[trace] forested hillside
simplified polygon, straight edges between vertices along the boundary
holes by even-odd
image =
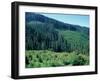
[[[60,53],[59,55],[63,52],[71,54],[69,53],[74,52],[76,53],[74,54],[80,54],[89,56],[89,28],[87,27],[83,27],[78,25],[74,25],[66,23],[50,18],[46,17],[46,16],[35,13],[32,13],[26,12],[25,16],[26,28],[25,32],[26,32],[25,36],[26,38],[25,43],[26,41],[25,47],[26,45],[26,51],[31,50],[33,51],[46,50],[56,53]],[[29,63],[29,58],[28,53],[27,51],[26,62],[28,66]],[[32,55],[34,54],[35,56],[34,51]],[[82,64],[78,64],[76,65],[80,65]],[[40,64],[41,66],[41,63]]]

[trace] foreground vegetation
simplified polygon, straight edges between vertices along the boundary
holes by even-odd
[[[52,67],[63,66],[67,66],[65,65],[69,66],[73,66],[84,65],[88,65],[89,63],[89,58],[88,54],[84,55],[85,54],[78,54],[75,52],[68,53],[66,52],[56,52],[45,50],[29,50],[31,51],[26,51],[26,68],[31,68],[46,67]]]

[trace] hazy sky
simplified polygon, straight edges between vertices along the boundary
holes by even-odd
[[[73,15],[69,14],[59,14],[47,13],[43,13],[42,15],[55,19],[66,23],[78,25],[83,26],[89,27],[89,16],[87,15],[77,15],[71,14]]]

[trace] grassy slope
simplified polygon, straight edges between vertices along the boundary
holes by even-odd
[[[66,31],[58,30],[60,34],[64,36],[65,40],[66,40],[70,43],[77,43],[75,44],[83,43],[81,44],[86,43],[88,42],[88,38],[87,35],[84,34],[79,32],[67,30]]]
[[[67,30],[64,31],[60,30],[56,30],[60,32],[58,33],[64,36],[62,37],[66,38],[64,39],[68,41],[67,42],[71,44],[71,46],[76,47],[74,48],[79,49],[80,47],[80,50],[88,48],[89,48],[89,42],[88,38],[89,40],[88,35],[85,34],[80,32]],[[81,48],[82,45],[82,49]],[[86,50],[85,49],[85,51],[86,51]]]

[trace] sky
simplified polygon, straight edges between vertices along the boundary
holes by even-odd
[[[77,25],[88,27],[89,27],[89,15],[85,15],[71,14],[60,14],[56,13],[58,14],[54,13],[42,13],[42,15],[55,19],[60,21],[66,23]]]

